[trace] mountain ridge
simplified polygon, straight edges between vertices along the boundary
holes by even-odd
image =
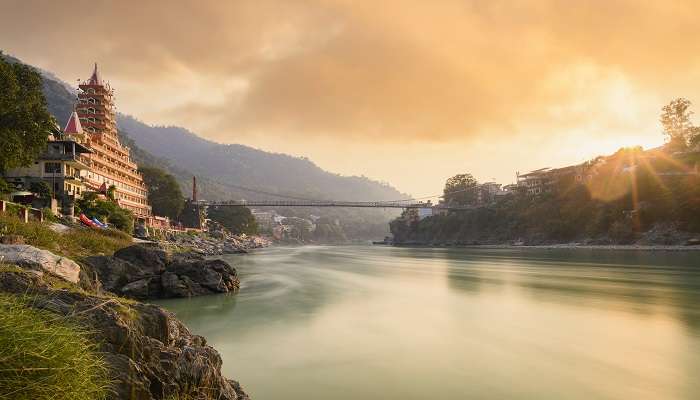
[[[345,176],[324,170],[307,158],[270,152],[239,144],[223,144],[206,139],[183,127],[148,125],[133,116],[119,113],[116,119],[121,141],[131,149],[133,159],[140,165],[160,167],[175,176],[185,194],[192,192],[192,177],[197,176],[198,198],[210,200],[276,200],[287,197],[307,198],[321,200],[382,201],[404,199],[410,197],[387,184],[361,176]],[[388,221],[395,216],[395,212],[378,209],[331,209],[303,208],[299,209],[277,209],[284,215],[308,217],[312,214],[338,219],[346,223],[351,238],[356,231],[360,236],[375,238],[388,232]],[[48,110],[63,128],[74,108],[76,94],[70,85],[56,77],[53,73],[31,66],[42,74]],[[0,53],[4,57],[13,62],[23,63],[20,59]]]

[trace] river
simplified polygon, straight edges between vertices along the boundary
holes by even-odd
[[[700,252],[681,253],[590,250],[493,249],[423,249],[359,246],[309,246],[293,248],[269,248],[246,255],[225,257],[238,268],[242,284],[239,293],[158,302],[178,315],[194,333],[203,335],[223,355],[225,375],[237,378],[254,400],[347,399],[700,399]]]

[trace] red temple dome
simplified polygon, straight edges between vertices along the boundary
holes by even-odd
[[[73,111],[64,129],[64,134],[83,134],[83,130],[77,112]]]

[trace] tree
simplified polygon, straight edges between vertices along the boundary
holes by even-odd
[[[114,202],[115,200],[116,186],[114,185],[110,185],[106,192],[106,196],[112,201]]]
[[[48,184],[44,181],[36,181],[31,183],[29,190],[31,192],[38,195],[41,199],[42,198],[46,199],[51,197],[51,189]]]
[[[472,204],[476,201],[477,195],[476,189],[478,185],[477,181],[471,174],[468,173],[464,174],[459,174],[452,177],[447,180],[443,192],[443,196],[445,203],[452,205],[465,205]]]
[[[48,134],[55,129],[56,124],[54,119],[47,110],[45,98],[42,93],[42,78],[38,73],[26,65],[7,62],[0,52],[0,150],[0,172],[13,168],[30,165],[41,152],[45,150]]]
[[[251,212],[247,207],[235,207],[210,207],[207,212],[209,218],[219,223],[232,232],[238,234],[244,233],[247,234],[256,234],[258,231],[258,227],[254,217]]]
[[[0,177],[0,194],[5,194],[9,193],[13,191],[13,189],[10,184],[7,183],[4,179]]]
[[[81,199],[76,201],[76,209],[90,218],[96,217],[103,222],[106,222],[112,225],[117,229],[129,233],[133,233],[134,221],[133,215],[130,211],[120,208],[115,202],[100,200],[95,192],[85,192]]]
[[[683,98],[679,98],[672,101],[667,105],[663,107],[660,119],[665,134],[668,138],[668,142],[669,148],[675,151],[680,151],[685,150],[690,146],[697,145],[700,141],[700,128],[693,125],[690,119],[693,113],[690,109],[692,104],[691,101]]]
[[[139,169],[143,176],[144,180],[149,189],[149,202],[153,209],[153,214],[166,216],[174,220],[178,218],[184,206],[182,191],[175,177],[156,167],[144,167]]]

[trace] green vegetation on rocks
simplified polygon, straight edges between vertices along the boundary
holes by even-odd
[[[112,229],[101,230],[78,227],[72,228],[65,232],[60,233],[53,230],[48,222],[29,221],[25,223],[15,216],[6,214],[0,214],[0,235],[15,235],[22,236],[26,244],[50,251],[63,256],[78,258],[91,255],[103,254],[108,255],[119,249],[131,245],[133,240],[128,234]]]
[[[128,233],[132,233],[134,228],[134,218],[132,213],[128,210],[119,207],[114,200],[103,200],[99,199],[97,194],[93,192],[87,192],[76,203],[76,212],[83,213],[90,217],[95,217],[114,226],[118,230]],[[113,197],[114,196],[113,185],[110,189]]]
[[[33,300],[29,295],[25,297],[0,294],[0,398],[19,400],[97,400],[105,398],[109,383],[105,364],[84,328],[69,321],[64,317],[28,306]]]

